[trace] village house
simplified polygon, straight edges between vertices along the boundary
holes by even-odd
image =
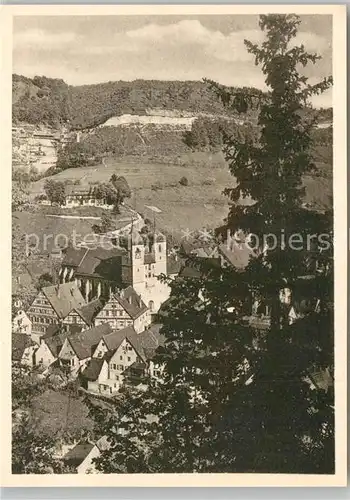
[[[102,338],[112,332],[112,329],[108,323],[106,323],[73,335],[67,336],[58,355],[59,360],[61,365],[69,368],[72,377],[76,377],[85,366],[91,358],[97,346]]]
[[[15,316],[12,321],[12,332],[15,333],[20,333],[24,334],[31,335],[31,330],[32,326],[31,322],[29,318],[24,310],[19,310]]]
[[[95,465],[93,461],[94,459],[99,457],[102,451],[103,451],[109,447],[108,441],[105,436],[104,436],[95,443],[92,443],[88,441],[81,441],[76,444],[66,453],[62,459],[65,464],[70,467],[74,469],[77,474],[81,474],[98,473]]]
[[[104,209],[112,209],[113,205],[107,203],[107,200],[101,199],[96,198],[94,186],[82,185],[67,185],[65,189],[65,202],[62,206],[67,208],[83,206],[84,207],[92,207],[90,206],[100,207]]]
[[[67,333],[58,333],[58,334],[45,338],[41,337],[40,345],[38,347],[35,353],[35,366],[41,366],[47,368],[51,366],[58,358],[60,352],[67,337]]]
[[[84,299],[80,291],[74,282],[70,282],[64,284],[45,287],[40,291],[29,308],[26,313],[32,325],[32,339],[39,343],[40,337],[45,334],[48,326],[55,324],[60,324],[73,309],[79,309],[86,304]]]
[[[37,345],[26,335],[19,333],[14,333],[12,336],[12,362],[18,364],[29,366],[34,366],[34,355]]]
[[[75,308],[64,318],[63,323],[65,325],[80,325],[83,329],[87,329],[91,327],[95,324],[95,318],[100,312],[103,308],[103,304],[101,300],[97,298],[98,299],[93,300],[80,308]]]
[[[62,459],[65,465],[73,469],[76,472],[74,473],[83,474],[95,473],[95,467],[92,460],[100,455],[100,451],[96,444],[91,443],[82,441],[75,445]]]
[[[128,326],[133,326],[136,332],[142,332],[151,322],[151,315],[149,310],[140,297],[130,285],[126,290],[121,290],[119,293],[113,294],[103,308],[97,313],[95,320],[95,325],[97,326],[104,323],[109,323],[113,329],[119,330],[127,327]]]
[[[141,384],[146,380],[148,376],[160,376],[161,371],[151,362],[156,350],[164,341],[163,337],[159,334],[160,325],[153,325],[152,327],[139,334],[131,327],[117,331],[103,337],[100,341],[94,352],[91,360],[82,374],[87,390],[96,393],[110,396],[118,392],[121,386],[125,383],[135,385]]]

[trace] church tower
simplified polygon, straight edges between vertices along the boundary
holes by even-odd
[[[130,243],[129,247],[131,264],[132,276],[132,285],[136,292],[141,295],[144,293],[145,285],[145,271],[144,267],[145,249],[145,244],[143,239],[141,235],[135,230],[133,230],[130,236]]]
[[[155,275],[167,274],[167,256],[166,239],[163,235],[159,233],[155,233],[154,236],[153,250],[155,259]]]

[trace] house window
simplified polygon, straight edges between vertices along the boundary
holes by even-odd
[[[132,346],[128,345],[127,348],[127,350],[131,351],[132,350]]]
[[[131,361],[131,357],[129,357],[127,358],[129,362]]]
[[[71,361],[71,365],[74,366],[75,362],[74,358],[72,358]]]
[[[150,300],[148,306],[151,312],[155,311],[154,310],[154,301],[151,300],[151,302]]]
[[[120,356],[120,360],[123,360],[123,356]]]
[[[122,365],[117,365],[117,369],[121,371],[125,370],[124,369],[124,366]]]
[[[160,244],[158,247],[158,251],[161,252],[162,252],[162,248]]]
[[[113,364],[112,367],[115,371],[116,369],[116,364]]]

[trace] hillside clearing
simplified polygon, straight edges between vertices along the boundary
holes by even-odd
[[[182,231],[220,226],[227,215],[229,207],[228,200],[222,193],[225,188],[234,187],[235,181],[222,159],[222,155],[212,155],[208,153],[192,154],[187,156],[188,164],[184,166],[165,163],[132,163],[119,161],[115,159],[108,159],[106,166],[102,165],[95,167],[68,169],[61,172],[52,177],[56,180],[69,181],[81,180],[81,184],[86,185],[102,182],[107,182],[113,173],[125,177],[133,192],[132,199],[127,202],[145,217],[153,220],[154,214],[146,206],[153,205],[162,211],[156,215],[156,223],[159,229],[173,234],[175,238],[182,235]],[[332,192],[332,180],[327,177],[305,177],[304,183],[306,187],[306,201],[311,204],[315,204],[319,208],[329,207],[329,198]],[[32,195],[42,192],[45,178],[32,185]],[[188,180],[188,186],[181,186],[178,181],[185,176]]]

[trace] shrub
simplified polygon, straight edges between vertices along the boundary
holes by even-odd
[[[184,175],[180,180],[180,182],[179,180],[180,185],[184,186],[188,186],[188,182],[189,183],[187,178]]]
[[[164,187],[162,185],[158,180],[156,183],[151,186],[151,189],[155,191],[160,190]]]

